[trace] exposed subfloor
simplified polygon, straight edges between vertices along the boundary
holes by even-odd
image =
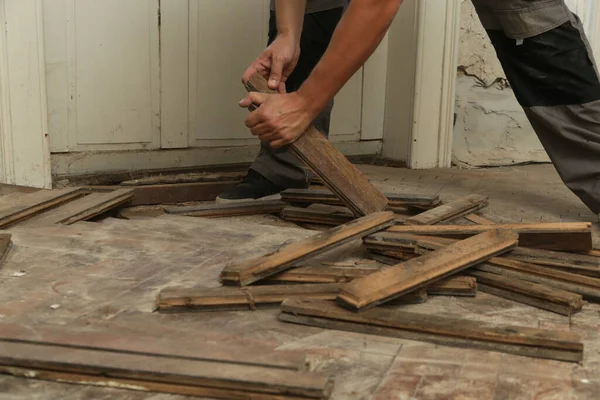
[[[216,342],[306,352],[313,369],[334,375],[336,380],[332,399],[472,399],[476,400],[497,399],[600,399],[600,305],[587,303],[582,312],[569,318],[481,293],[476,298],[432,297],[424,304],[404,306],[409,311],[504,324],[575,331],[581,335],[585,346],[584,361],[578,364],[535,359],[486,351],[453,348],[417,342],[286,324],[277,321],[277,309],[252,311],[172,314],[153,313],[154,298],[161,288],[176,285],[214,287],[219,285],[217,277],[224,265],[236,259],[262,254],[289,240],[307,236],[313,233],[270,216],[233,218],[220,220],[185,217],[162,216],[157,218],[129,220],[108,219],[100,223],[82,222],[69,227],[57,226],[32,230],[12,228],[14,246],[0,271],[0,322],[25,324],[33,329],[40,323],[87,329],[124,329],[147,336],[176,338],[184,346],[187,341]],[[473,192],[490,196],[490,206],[481,213],[495,222],[592,221],[597,234],[597,217],[588,211],[562,184],[550,165],[533,165],[511,168],[476,170],[451,169],[419,171],[367,166],[361,166],[376,185],[386,192],[437,194],[444,200]],[[179,396],[64,384],[0,376],[0,399],[133,399],[172,400],[185,398]],[[359,242],[324,256],[327,260],[342,261],[361,251]]]

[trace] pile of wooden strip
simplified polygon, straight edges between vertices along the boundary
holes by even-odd
[[[283,245],[272,253],[226,266],[219,275],[222,285],[239,287],[201,288],[168,288],[159,293],[156,304],[158,311],[227,310],[254,309],[261,306],[282,304],[280,319],[286,322],[420,340],[443,344],[488,349],[530,356],[570,361],[582,360],[583,346],[578,337],[572,334],[519,327],[494,327],[468,321],[400,312],[388,306],[425,302],[430,295],[476,296],[477,290],[563,315],[572,315],[584,306],[583,298],[600,298],[600,258],[591,254],[591,225],[587,223],[535,224],[496,224],[472,213],[487,205],[487,197],[472,195],[433,207],[399,222],[397,214],[390,211],[373,213],[357,219],[349,211],[328,212],[321,208],[319,218],[311,219],[305,211],[303,221],[322,223],[327,217],[335,227],[294,243]],[[376,259],[387,264],[338,266],[310,264],[313,257],[362,237],[363,243]],[[322,203],[329,207],[341,204],[324,190],[284,192],[283,199],[295,204]],[[440,222],[454,221],[463,217],[480,225],[434,225]],[[289,211],[303,216],[303,208],[283,208],[282,217]],[[404,201],[419,197],[403,196]]]
[[[223,399],[328,399],[333,388],[333,380],[325,375],[305,371],[303,357],[283,352],[275,352],[264,349],[259,352],[252,349],[198,342],[182,343],[164,339],[146,338],[121,332],[82,332],[36,325],[35,329],[25,326],[1,324],[0,329],[0,372],[28,378],[93,385],[101,385],[132,390],[160,392]]]
[[[0,197],[0,228],[8,228],[16,225],[20,226],[35,227],[57,224],[70,225],[76,222],[89,220],[127,203],[132,199],[133,193],[132,189],[121,189],[100,193],[92,193],[87,190],[79,188],[69,188],[56,190],[41,190],[30,193],[13,193]]]

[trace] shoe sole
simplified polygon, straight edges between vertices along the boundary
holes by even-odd
[[[225,199],[218,197],[215,199],[215,203],[220,204],[228,204],[246,202],[250,202],[254,201],[258,202],[260,201],[275,200],[280,200],[281,198],[281,194],[277,194],[271,195],[256,199],[251,198],[241,199]]]

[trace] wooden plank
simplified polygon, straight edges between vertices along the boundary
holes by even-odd
[[[273,276],[266,281],[269,283],[286,284],[331,283],[345,283],[371,274],[381,270],[378,268],[344,267],[326,266],[303,266],[288,270]],[[464,276],[457,276],[434,282],[426,287],[426,294],[431,295],[468,296],[475,296],[477,291],[477,286],[475,278]],[[396,259],[394,264],[399,263]]]
[[[112,378],[146,382],[153,382],[181,386],[189,386],[206,389],[217,389],[216,393],[221,398],[229,399],[228,390],[237,393],[247,393],[247,397],[266,395],[274,396],[318,399],[327,398],[331,392],[333,383],[329,378],[319,374],[258,366],[239,365],[228,363],[183,359],[170,359],[162,355],[160,356],[124,353],[95,348],[73,348],[48,344],[39,344],[1,341],[0,346],[0,366],[33,370],[29,377],[36,377],[36,371],[47,371],[101,377],[108,382]],[[140,390],[134,383],[129,389]]]
[[[38,191],[25,194],[20,194],[19,197],[10,199],[6,196],[0,197],[0,228],[5,228],[32,217],[49,209],[83,196],[88,193],[84,189],[78,188],[68,188],[66,189]]]
[[[478,289],[478,284],[475,278],[466,276],[453,276],[443,280],[437,281],[427,286],[426,288],[429,295],[438,296],[459,296],[472,297],[476,296]]]
[[[133,196],[133,190],[127,189],[121,189],[110,192],[104,193],[92,193],[82,198],[77,199],[32,218],[19,225],[21,227],[33,227],[46,226],[56,224],[70,225],[76,222],[88,220],[130,201]]]
[[[405,224],[410,225],[432,225],[440,222],[458,218],[458,217],[470,214],[488,205],[488,198],[480,195],[470,195],[439,206],[407,219]]]
[[[238,181],[224,181],[220,182],[208,182],[152,185],[135,187],[133,199],[132,198],[130,206],[167,204],[176,204],[195,201],[214,201],[219,194],[237,185]],[[88,189],[101,192],[111,191],[124,188],[121,186],[87,186]]]
[[[279,317],[280,321],[298,323],[318,327],[416,340],[445,345],[490,350],[534,357],[576,362],[583,360],[583,345],[579,336],[571,332],[543,330],[516,326],[495,326],[476,321],[405,312],[396,309],[376,308],[360,313],[354,313],[337,306],[333,302],[321,301],[287,300],[282,305],[282,312]]]
[[[502,257],[525,262],[533,264],[562,269],[569,272],[593,276],[600,277],[600,258],[591,255],[579,254],[539,249],[523,248],[519,248],[507,253]]]
[[[267,200],[265,201],[249,201],[221,204],[216,204],[197,206],[177,206],[165,207],[164,210],[167,214],[171,214],[200,217],[210,217],[215,218],[222,217],[246,215],[271,214],[279,214],[288,204],[282,201],[276,200]]]
[[[592,247],[591,223],[577,222],[573,223],[553,223],[519,224],[475,225],[449,225],[419,226],[399,225],[389,228],[387,232],[391,232],[415,235],[436,236],[461,239],[484,232],[497,229],[510,230],[519,234],[519,246],[561,251],[589,251]]]
[[[564,291],[547,286],[523,280],[476,270],[471,270],[466,273],[477,278],[479,289],[484,292],[517,302],[560,314],[569,316],[581,310],[583,306],[583,300],[581,295]]]
[[[0,233],[0,267],[4,261],[7,257],[12,246],[11,234],[4,233]]]
[[[164,184],[190,183],[207,182],[240,181],[246,175],[246,171],[235,171],[231,172],[195,172],[172,174],[164,175],[164,174],[153,176],[143,177],[136,179],[121,182],[120,185],[125,186],[138,186]]]
[[[315,127],[311,126],[297,141],[289,145],[289,149],[304,162],[322,179],[326,186],[340,198],[357,217],[385,210],[388,204],[387,198],[369,182],[365,175],[349,162]],[[245,85],[248,92],[278,93],[268,87],[266,79],[259,74],[254,74]]]
[[[385,302],[396,297],[424,286],[486,260],[510,249],[515,247],[518,242],[518,235],[512,232],[499,230],[497,231],[489,231],[471,238],[459,242],[417,258],[403,262],[397,265],[343,285],[337,300],[340,304],[353,310],[363,310]]]
[[[234,287],[202,288],[167,288],[160,291],[156,301],[156,310],[164,312],[234,310],[253,310],[262,305],[272,306],[281,304],[287,298],[302,298],[320,300],[334,300],[339,292],[340,284],[336,283],[328,283],[326,284],[284,285],[250,286],[241,288]]]
[[[316,208],[285,207],[282,211],[280,217],[284,220],[296,223],[304,223],[325,225],[332,226],[337,226],[346,223],[355,219],[355,216],[349,212],[338,210],[331,210]],[[395,223],[403,223],[408,218],[406,215],[398,214],[394,215]]]
[[[294,352],[282,351],[273,351],[265,347],[249,347],[228,343],[208,343],[201,341],[186,341],[183,345],[179,338],[175,339],[167,337],[150,337],[137,334],[112,326],[102,330],[83,330],[71,327],[64,327],[35,324],[36,326],[4,323],[0,325],[0,341],[32,343],[51,343],[58,346],[74,348],[88,348],[92,347],[124,353],[160,356],[177,359],[179,358],[206,361],[215,361],[253,366],[263,366],[293,370],[303,370],[306,366],[305,356]]]
[[[335,194],[328,190],[320,189],[288,189],[281,193],[281,200],[289,203],[310,204],[322,204],[338,206],[343,206],[344,204]],[[388,200],[388,207],[411,207],[429,208],[438,206],[440,202],[438,195],[422,195],[406,194],[384,193],[384,195]]]
[[[584,297],[599,300],[600,298],[600,279],[575,274],[535,265],[518,261],[505,259],[500,257],[495,257],[482,264],[475,267],[478,270],[519,278],[528,281],[546,285],[566,291],[583,295]]]
[[[267,255],[240,263],[227,266],[219,275],[222,283],[244,286],[288,269],[297,263],[331,249],[390,226],[394,221],[394,214],[390,212],[375,213],[313,236],[285,246]]]
[[[464,217],[464,218],[476,224],[483,225],[492,225],[496,223],[492,221],[481,216],[477,214],[469,214]]]

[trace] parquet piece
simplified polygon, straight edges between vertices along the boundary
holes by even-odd
[[[313,236],[285,246],[271,253],[261,257],[225,267],[220,275],[221,283],[245,286],[290,268],[296,263],[356,239],[384,229],[394,223],[394,214],[390,212],[377,212],[332,229]]]
[[[172,214],[189,216],[218,218],[222,217],[248,215],[269,214],[279,214],[288,204],[282,201],[276,200],[268,200],[266,201],[254,201],[219,204],[204,205],[198,206],[175,206],[165,207],[164,210],[167,214]]]
[[[507,253],[502,257],[506,258],[529,263],[563,270],[569,272],[597,277],[600,277],[600,258],[591,255],[579,254],[539,249],[525,248],[519,248]]]
[[[265,305],[278,305],[288,298],[300,298],[320,300],[334,300],[339,292],[340,284],[336,283],[328,283],[324,284],[282,285],[250,286],[243,288],[232,287],[204,288],[167,288],[160,291],[156,303],[156,309],[163,312],[191,311],[242,310],[254,310],[258,307]]]
[[[569,316],[581,310],[583,305],[583,300],[581,295],[576,294],[519,279],[513,277],[509,278],[504,276],[476,270],[467,271],[467,273],[477,278],[479,289],[483,292],[545,310]]]
[[[323,181],[327,187],[341,199],[356,216],[362,216],[385,210],[388,204],[387,198],[369,182],[367,178],[353,165],[312,125],[297,141],[289,145],[289,149],[310,167]],[[277,93],[268,87],[266,79],[259,74],[254,74],[245,85],[248,92]]]
[[[385,269],[378,272],[343,285],[337,300],[340,304],[353,310],[363,310],[385,302],[396,297],[424,286],[493,257],[515,247],[518,242],[517,234],[507,231],[498,230],[496,231],[489,231],[450,245],[441,249]]]
[[[23,194],[19,193],[19,196],[15,197],[4,196],[0,197],[0,228],[5,228],[30,218],[44,211],[85,195],[88,192],[80,188],[66,188],[68,189],[50,190],[42,190],[30,193]]]
[[[0,267],[6,258],[12,246],[11,234],[1,233],[0,234]]]
[[[543,330],[516,326],[493,326],[476,321],[405,312],[396,309],[378,308],[368,310],[362,313],[354,313],[337,306],[333,302],[300,300],[286,300],[282,305],[279,317],[281,321],[339,330],[393,337],[459,347],[474,348],[516,354],[525,356],[575,362],[583,360],[583,345],[579,336],[571,332]]]
[[[300,204],[322,204],[338,206],[343,206],[344,204],[335,194],[328,190],[312,189],[288,189],[282,192],[281,200],[289,203]],[[439,196],[435,195],[422,195],[404,194],[384,193],[388,200],[388,207],[417,207],[426,209],[434,207],[440,204]]]
[[[419,226],[399,225],[389,228],[388,232],[427,236],[436,236],[460,239],[468,237],[484,232],[497,229],[510,230],[519,234],[519,247],[537,248],[550,250],[582,252],[589,251],[592,247],[591,223],[583,222],[574,222],[572,223],[552,223],[518,224],[472,225],[449,225]]]
[[[488,204],[488,198],[480,195],[470,195],[439,206],[409,218],[405,222],[406,225],[433,225],[440,222],[453,220],[465,215],[471,214],[487,206]]]
[[[126,353],[91,347],[87,348],[77,348],[61,346],[45,343],[33,343],[0,341],[0,364],[2,371],[36,379],[63,380],[85,384],[104,382],[108,386],[114,380],[131,383],[120,387],[132,390],[146,390],[154,384],[158,384],[166,393],[185,394],[191,388],[207,397],[229,399],[265,398],[270,399],[292,398],[297,399],[321,399],[329,397],[333,384],[329,378],[315,373],[293,371],[284,369],[200,360],[176,358],[170,358],[164,355],[153,355]],[[31,372],[23,374],[26,369]]]
[[[33,227],[46,226],[56,224],[70,225],[76,222],[88,220],[119,206],[131,200],[133,196],[133,190],[129,189],[120,189],[111,192],[103,193],[92,193],[82,198],[77,199],[68,203],[43,213],[24,222],[19,225],[21,227]]]

